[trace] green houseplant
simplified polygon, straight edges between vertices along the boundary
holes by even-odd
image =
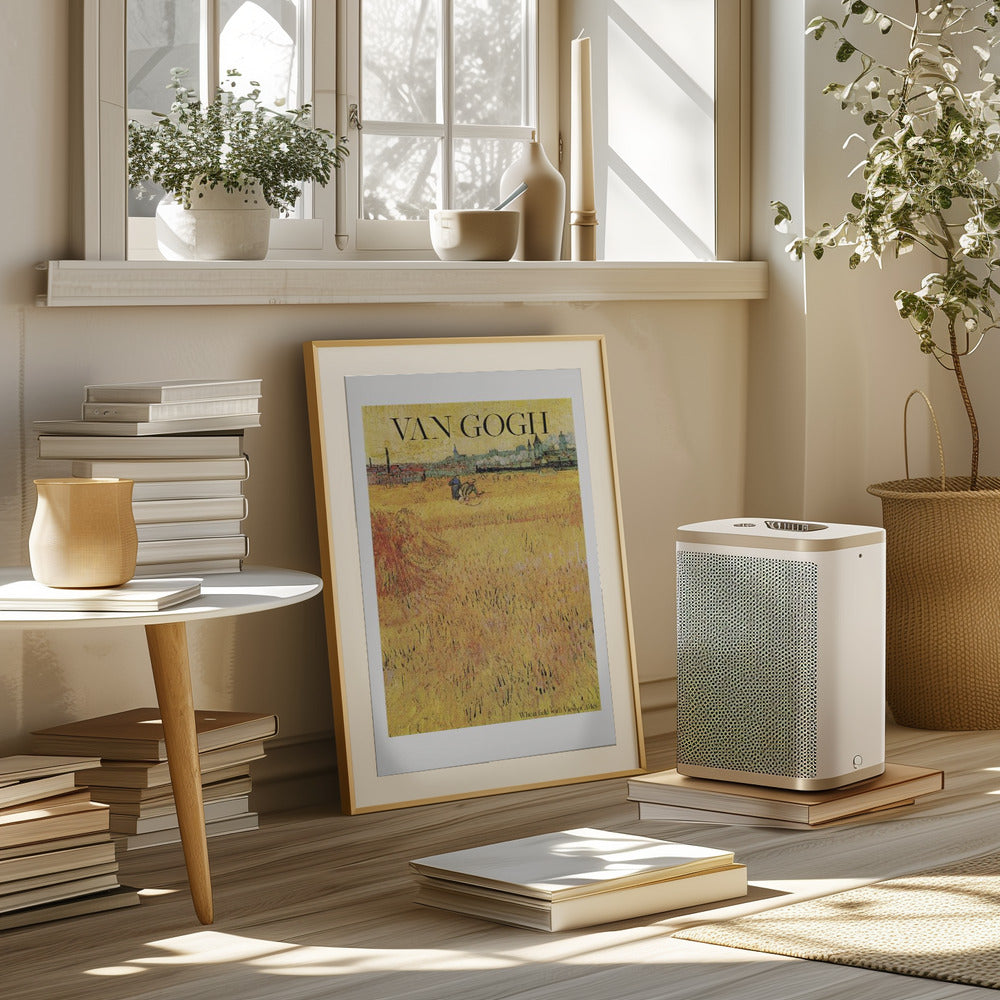
[[[1000,728],[1000,585],[1000,480],[979,475],[979,428],[962,365],[986,335],[1000,324],[1000,188],[996,177],[1000,142],[1000,82],[990,64],[1000,38],[1000,4],[992,2],[951,3],[915,0],[907,17],[860,0],[842,0],[843,18],[815,17],[805,30],[817,39],[833,40],[835,59],[848,75],[824,88],[868,135],[855,131],[848,140],[865,147],[854,176],[860,182],[842,218],[792,240],[787,249],[794,258],[822,258],[831,247],[849,248],[848,268],[911,252],[926,255],[930,268],[917,286],[892,292],[899,314],[917,334],[920,349],[953,372],[971,430],[971,463],[968,477],[909,479],[872,485],[868,490],[881,498],[887,538],[887,691],[897,722],[938,729]],[[882,34],[907,32],[906,51],[897,65],[888,65],[845,34],[857,26],[867,30],[876,47]],[[792,217],[784,202],[774,201],[775,225],[786,229]]]
[[[196,93],[184,83],[189,71],[177,67],[171,71],[172,104],[169,113],[154,113],[154,123],[128,122],[128,184],[141,192],[146,181],[161,185],[168,193],[158,210],[158,217],[170,219],[175,227],[184,227],[181,243],[193,238],[207,254],[195,251],[192,256],[213,256],[214,242],[207,239],[198,240],[198,223],[222,223],[238,233],[241,223],[206,212],[209,208],[242,209],[254,214],[254,233],[237,256],[263,257],[266,253],[266,233],[272,213],[292,210],[300,195],[302,182],[312,181],[325,185],[348,151],[329,130],[311,124],[312,105],[280,111],[262,105],[259,85],[252,80],[247,91],[239,93],[241,74],[231,69],[210,103],[202,105]],[[182,216],[178,213],[203,211],[204,218]],[[184,246],[177,253],[185,257]]]

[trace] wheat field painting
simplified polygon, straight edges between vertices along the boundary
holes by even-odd
[[[368,457],[367,480],[388,735],[396,737],[601,710],[591,591],[570,399],[547,399],[438,405],[363,406],[362,413]]]

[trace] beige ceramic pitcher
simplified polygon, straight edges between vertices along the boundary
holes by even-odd
[[[64,588],[110,587],[119,585],[131,579],[136,568],[137,536],[132,509],[133,480],[123,479],[51,478],[35,480],[37,505],[29,537],[29,559],[34,578],[45,586]]]

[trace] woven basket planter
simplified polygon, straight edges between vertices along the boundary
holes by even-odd
[[[1000,729],[1000,478],[980,477],[973,492],[968,477],[908,479],[871,485],[867,491],[881,499],[887,551],[886,679],[887,699],[896,721],[902,725],[933,730],[973,730]]]

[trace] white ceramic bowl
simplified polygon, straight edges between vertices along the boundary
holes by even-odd
[[[454,261],[509,261],[517,247],[520,213],[516,210],[454,210],[431,210],[429,222],[432,245],[439,259]]]

